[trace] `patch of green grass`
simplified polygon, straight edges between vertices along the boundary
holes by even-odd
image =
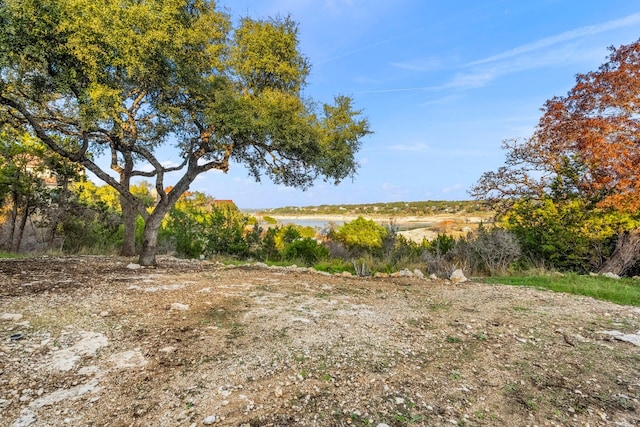
[[[449,376],[450,379],[453,380],[460,380],[462,377],[460,373],[456,370],[452,370]]]
[[[385,360],[377,360],[371,363],[371,371],[375,373],[384,373],[388,371],[389,367],[389,361]]]
[[[12,253],[4,252],[0,252],[0,259],[18,259],[25,258],[26,256],[22,254]]]
[[[216,261],[228,266],[243,266],[247,264],[247,262],[246,261],[228,257],[222,256],[217,256],[212,258],[211,257],[211,261]]]
[[[299,363],[302,363],[309,359],[309,357],[303,354],[295,354],[294,356],[294,360]]]
[[[237,338],[244,336],[245,333],[243,325],[237,322],[233,322],[230,326],[230,329],[228,334],[227,335],[227,339],[231,341]]]
[[[321,377],[321,379],[328,382],[332,381],[333,377],[329,374],[323,374]]]
[[[288,338],[288,327],[283,327],[285,328],[274,330],[274,331],[271,335],[273,339],[279,340],[283,340]]]
[[[224,327],[231,323],[236,317],[236,313],[232,311],[221,308],[215,308],[208,311],[207,310],[206,317],[200,320],[200,324],[212,324],[219,327]]]
[[[617,304],[626,305],[640,306],[640,281],[633,279],[629,279],[625,278],[617,280],[599,276],[584,276],[573,274],[569,274],[562,276],[514,276],[494,277],[482,279],[485,283],[494,284],[501,284],[515,286],[525,286],[545,289],[557,292],[561,292],[592,297],[599,300],[609,301]]]
[[[349,264],[342,260],[336,259],[328,259],[319,262],[313,265],[313,268],[318,271],[326,272],[331,273],[340,273],[346,271],[353,271],[353,265]]]
[[[450,302],[446,301],[439,301],[441,302],[430,303],[428,306],[429,310],[433,312],[436,312],[450,308],[451,304]]]
[[[409,425],[417,423],[423,421],[423,417],[421,415],[404,413],[397,413],[392,416],[392,421],[393,419],[394,424],[405,425]]]

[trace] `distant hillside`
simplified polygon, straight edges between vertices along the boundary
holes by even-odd
[[[464,214],[471,214],[479,216],[491,214],[479,201],[418,201],[416,202],[403,202],[381,203],[350,205],[323,205],[317,206],[295,207],[290,206],[270,209],[265,209],[263,213],[271,215],[368,215],[401,216],[427,216],[445,214],[457,215]]]

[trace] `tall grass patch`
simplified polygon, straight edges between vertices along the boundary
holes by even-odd
[[[563,275],[519,276],[488,277],[481,280],[485,283],[518,286],[525,286],[578,295],[588,296],[600,300],[609,301],[618,304],[625,305],[640,306],[640,280],[627,278],[617,280],[601,276],[586,276],[574,274],[567,274]]]
[[[0,259],[6,259],[23,258],[26,256],[22,254],[21,254],[6,252],[0,251]]]

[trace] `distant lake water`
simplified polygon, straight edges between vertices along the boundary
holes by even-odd
[[[291,218],[278,218],[278,224],[282,224],[286,225],[293,224],[301,226],[316,228],[322,229],[327,227],[331,223],[337,226],[343,225],[345,221],[341,220],[334,221],[330,221],[325,219]]]
[[[295,218],[276,218],[279,225],[284,225],[293,224],[301,226],[308,226],[317,229],[323,229],[328,227],[330,223],[336,226],[341,226],[345,223],[350,221],[338,220],[329,220],[325,218],[309,219],[311,218]],[[429,228],[435,225],[431,222],[410,222],[408,223],[403,223],[397,224],[399,230],[402,231],[420,228]],[[389,220],[376,220],[377,223],[384,226],[389,224]]]

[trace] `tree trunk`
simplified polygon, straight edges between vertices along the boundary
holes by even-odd
[[[631,231],[627,231],[621,234],[618,238],[615,249],[611,256],[607,259],[599,271],[599,273],[605,273],[610,272],[622,276],[632,268],[640,259],[640,229],[636,229]]]
[[[136,249],[135,245],[136,241],[136,221],[137,213],[133,205],[123,197],[120,197],[121,208],[122,212],[122,218],[124,227],[123,244],[120,255],[129,257],[136,255]]]
[[[15,243],[14,252],[19,253],[22,242],[24,235],[24,231],[26,227],[27,220],[29,216],[29,212],[30,208],[29,202],[27,199],[26,205],[22,214],[21,220],[19,225],[18,232],[17,240]]]
[[[19,200],[18,196],[16,192],[12,192],[12,201],[11,218],[9,234],[9,238],[7,244],[8,249],[11,251],[14,249],[14,243],[15,235],[16,223],[18,219],[18,206]]]
[[[66,218],[70,209],[69,204],[69,179],[65,178],[60,188],[60,197],[56,207],[50,215],[51,220],[50,221],[47,240],[47,245],[49,248],[53,248],[53,244],[55,240],[57,229],[60,222]],[[60,178],[58,178],[58,182],[60,185]]]
[[[143,240],[142,249],[139,258],[139,264],[143,266],[155,266],[156,264],[157,243],[158,239],[158,233],[162,223],[162,220],[167,209],[158,209],[158,206],[153,213],[146,221],[143,236]]]

